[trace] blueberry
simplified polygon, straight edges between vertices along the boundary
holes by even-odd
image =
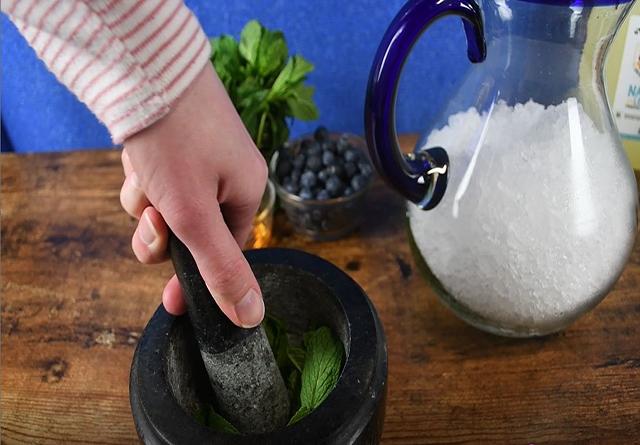
[[[344,165],[345,172],[347,176],[347,178],[351,179],[356,173],[358,169],[355,163],[351,162],[346,162]]]
[[[295,184],[291,182],[289,182],[284,185],[285,190],[289,193],[293,194],[297,194],[298,190],[298,186]]]
[[[344,167],[338,163],[327,168],[329,175],[336,176],[343,179],[346,177],[346,173]]]
[[[303,188],[300,190],[299,197],[304,200],[309,200],[314,198],[313,194],[311,190],[307,188]]]
[[[344,156],[345,161],[350,162],[356,162],[358,161],[360,156],[358,151],[354,149],[348,149],[344,154],[343,158]]]
[[[338,140],[336,144],[336,151],[341,154],[344,153],[347,149],[351,148],[351,146],[349,142],[347,137],[343,134]]]
[[[287,161],[291,163],[292,162],[292,158],[290,150],[286,150],[281,148],[278,152],[278,164]]]
[[[301,145],[301,152],[306,154],[308,156],[315,154],[319,154],[322,152],[322,148],[321,143],[313,139],[305,139]]]
[[[324,189],[321,189],[316,195],[316,199],[319,200],[325,200],[330,199],[330,195],[328,191]]]
[[[291,173],[289,177],[291,178],[292,183],[297,184],[298,184],[299,181],[301,177],[302,172],[301,169],[297,169],[296,167]]]
[[[329,151],[325,151],[322,156],[322,161],[325,166],[330,166],[336,163],[336,159],[335,154]]]
[[[302,151],[308,151],[311,146],[315,144],[315,141],[312,139],[306,139],[302,141],[300,145]]]
[[[317,181],[317,179],[316,174],[312,171],[305,171],[300,178],[300,184],[302,187],[311,189],[312,188],[316,185]]]
[[[327,191],[331,196],[336,197],[342,193],[344,189],[344,185],[342,181],[336,176],[332,176],[327,179],[325,187]]]
[[[362,175],[357,175],[351,179],[351,187],[355,190],[353,191],[358,191],[363,189],[367,186],[368,181],[366,177]]]
[[[306,163],[306,157],[303,153],[299,153],[293,160],[293,166],[297,168],[303,168]]]
[[[314,155],[315,156],[310,156],[307,160],[306,165],[308,169],[314,172],[317,172],[321,170],[323,165],[322,164],[322,160],[320,156]]]
[[[313,145],[308,151],[308,155],[311,156],[315,156],[313,155],[320,156],[322,155],[322,150],[320,146],[321,145]]]
[[[327,151],[331,152],[335,152],[336,151],[335,142],[330,140],[326,140],[321,143],[321,148],[323,152],[327,152]]]
[[[314,133],[314,137],[316,140],[321,142],[327,140],[329,136],[329,133],[327,129],[323,126],[318,126]]]
[[[371,165],[367,162],[365,161],[361,161],[358,165],[360,173],[366,177],[370,177],[373,172]]]
[[[318,172],[317,177],[319,181],[324,182],[327,180],[330,175],[328,169],[325,169]]]
[[[344,196],[346,197],[351,195],[355,192],[354,191],[351,187],[346,187],[343,193]]]
[[[288,175],[291,171],[292,167],[291,163],[286,159],[284,159],[277,163],[276,173],[279,179],[281,179]]]

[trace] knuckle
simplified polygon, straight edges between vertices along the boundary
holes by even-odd
[[[212,281],[211,286],[224,300],[235,304],[244,294],[245,287],[241,272],[245,268],[243,258],[239,257],[219,264],[212,273]]]
[[[201,224],[204,224],[205,214],[203,205],[194,197],[184,196],[178,193],[167,193],[159,199],[158,209],[169,227],[177,234],[182,237],[186,237],[195,230],[199,229]],[[188,242],[187,238],[182,240]]]
[[[134,209],[132,204],[131,193],[130,189],[129,189],[127,181],[125,181],[122,186],[120,192],[120,203],[122,207],[126,212],[132,216],[137,216],[133,214],[135,209]]]
[[[125,186],[126,188],[126,184],[127,183],[123,184],[120,190],[120,196],[119,194],[120,203],[122,207],[126,212],[127,210],[127,200]]]
[[[254,167],[256,183],[257,181],[263,189],[268,177],[268,166],[264,157],[261,155],[257,157],[256,165]]]
[[[261,200],[264,193],[268,177],[268,168],[264,159],[261,155],[251,170],[251,180],[247,182],[247,197],[251,204],[258,204]]]
[[[165,218],[171,229],[177,234],[182,237],[187,233],[192,226],[190,221],[191,219],[188,215],[189,211],[187,206],[179,205],[175,205],[177,206],[172,206],[167,209],[163,211],[163,215],[166,215]]]
[[[143,188],[147,194],[148,198],[153,202],[157,202],[165,196],[170,194],[165,178],[158,166],[153,164],[139,174],[141,183]]]
[[[147,204],[147,200],[143,192],[133,186],[127,177],[122,186],[120,192],[120,203],[123,209],[130,215],[136,218],[140,218],[142,212]]]

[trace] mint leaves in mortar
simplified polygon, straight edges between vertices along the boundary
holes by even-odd
[[[263,325],[278,366],[288,389],[293,413],[288,425],[296,423],[318,407],[335,387],[342,368],[344,357],[343,345],[333,334],[329,328],[325,326],[306,332],[303,336],[303,342],[301,346],[289,345],[289,338],[284,323],[273,317],[266,315]],[[196,414],[197,421],[220,432],[240,433],[233,425],[213,409],[212,405],[208,405]]]
[[[197,411],[195,416],[197,421],[202,424],[210,427],[219,432],[224,432],[236,434],[241,434],[234,425],[233,425],[221,415],[215,411],[211,405],[206,405],[203,409]]]
[[[329,328],[323,327],[316,330],[308,332],[304,335],[305,355],[301,378],[300,407],[290,420],[289,425],[295,423],[319,406],[333,389],[337,382],[341,369],[343,357],[343,348],[341,343],[334,337]]]

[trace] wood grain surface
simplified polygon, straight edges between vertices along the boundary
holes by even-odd
[[[325,257],[349,273],[369,294],[383,321],[388,342],[389,362],[389,389],[383,440],[384,444],[463,444],[484,443],[507,444],[595,443],[628,444],[640,442],[640,244],[636,246],[630,262],[611,294],[597,308],[560,334],[529,340],[507,339],[485,334],[465,324],[444,308],[417,271],[406,237],[403,201],[378,182],[369,196],[365,226],[341,241],[318,243],[294,235],[283,214],[277,214],[273,244],[302,249]],[[144,326],[159,303],[161,290],[172,272],[168,264],[146,267],[136,262],[129,245],[135,222],[121,210],[118,195],[123,176],[116,150],[65,154],[2,155],[2,182],[1,431],[3,444],[122,444],[138,442],[128,401],[128,377],[133,350]]]

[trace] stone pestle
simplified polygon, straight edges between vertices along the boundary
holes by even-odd
[[[169,252],[186,301],[187,311],[216,400],[218,411],[243,433],[263,433],[285,426],[289,418],[289,401],[286,387],[267,339],[264,329],[261,325],[250,329],[241,328],[232,323],[217,306],[203,279],[191,254],[184,244],[173,233],[169,233]]]

